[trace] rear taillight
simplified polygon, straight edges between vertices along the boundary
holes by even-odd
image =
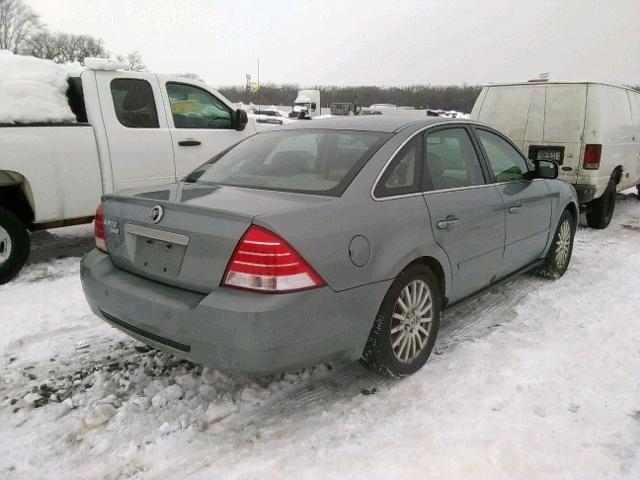
[[[252,225],[240,240],[229,262],[222,282],[223,286],[227,286],[263,292],[278,293],[289,292],[314,288],[324,285],[324,281],[302,257],[284,240],[268,230],[258,226]]]
[[[583,169],[589,169],[594,170],[599,169],[601,157],[602,145],[598,144],[588,144],[585,148],[584,158],[583,163]]]
[[[95,242],[96,248],[106,253],[107,251],[107,247],[105,239],[104,226],[104,203],[105,202],[101,203],[96,211],[95,218]]]

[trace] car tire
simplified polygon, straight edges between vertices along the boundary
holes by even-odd
[[[565,210],[560,218],[551,245],[540,270],[540,274],[545,277],[551,279],[557,279],[564,275],[570,263],[573,247],[576,225],[576,220],[570,211]]]
[[[25,226],[12,212],[0,207],[0,284],[7,283],[17,275],[28,259],[30,248],[30,239],[29,234]]]
[[[376,317],[360,362],[367,368],[377,373],[395,377],[401,377],[412,374],[424,365],[433,349],[439,328],[442,311],[442,298],[438,282],[434,274],[427,266],[415,265],[407,268],[395,279],[385,296]]]
[[[595,229],[603,229],[608,226],[612,218],[615,206],[616,194],[616,185],[612,178],[602,196],[589,203],[586,216],[588,226]]]

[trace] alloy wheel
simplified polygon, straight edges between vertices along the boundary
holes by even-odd
[[[556,265],[558,269],[563,269],[565,266],[569,258],[569,254],[571,243],[571,227],[568,220],[565,219],[561,225],[559,230],[555,248],[555,255]]]
[[[390,332],[392,349],[393,353],[397,360],[403,363],[411,363],[425,348],[430,333],[433,315],[431,292],[427,283],[419,278],[412,281],[402,289],[396,301],[392,315]]]

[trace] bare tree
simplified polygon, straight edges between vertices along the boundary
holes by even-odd
[[[147,71],[147,68],[143,62],[141,55],[138,51],[134,51],[124,56],[119,54],[116,58],[119,61],[125,63],[124,70],[129,71],[141,71],[139,72]]]
[[[37,33],[42,27],[39,17],[23,0],[0,0],[0,49],[6,49],[18,54],[31,35]]]
[[[52,60],[58,63],[64,63],[77,61],[83,64],[86,57],[107,57],[108,53],[105,49],[103,41],[88,35],[76,35],[61,33],[54,33],[42,32],[29,39],[22,51],[33,56]]]

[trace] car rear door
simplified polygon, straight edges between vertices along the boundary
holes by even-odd
[[[158,185],[175,181],[174,152],[158,85],[155,75],[131,72],[105,72],[96,73],[99,100],[107,138],[109,156],[114,180],[114,189],[118,191],[126,189]]]
[[[164,101],[164,106],[170,129],[175,155],[175,166],[178,179],[182,178],[218,153],[256,131],[252,123],[247,124],[244,130],[240,131],[236,130],[232,120],[235,111],[226,99],[200,86],[190,83],[185,78],[166,76],[160,76]]]
[[[497,132],[483,127],[474,127],[474,131],[491,174],[492,180],[505,205],[506,217],[505,251],[498,277],[503,277],[528,265],[540,257],[546,245],[550,229],[552,202],[552,194],[545,180],[541,179],[526,179],[525,175],[529,170],[529,163],[511,142]]]
[[[462,298],[492,283],[500,270],[503,256],[505,233],[505,213],[503,200],[494,185],[488,184],[489,174],[481,161],[469,129],[464,123],[428,129],[423,136],[424,168],[424,198],[430,214],[434,236],[449,258],[452,270],[451,300]]]

